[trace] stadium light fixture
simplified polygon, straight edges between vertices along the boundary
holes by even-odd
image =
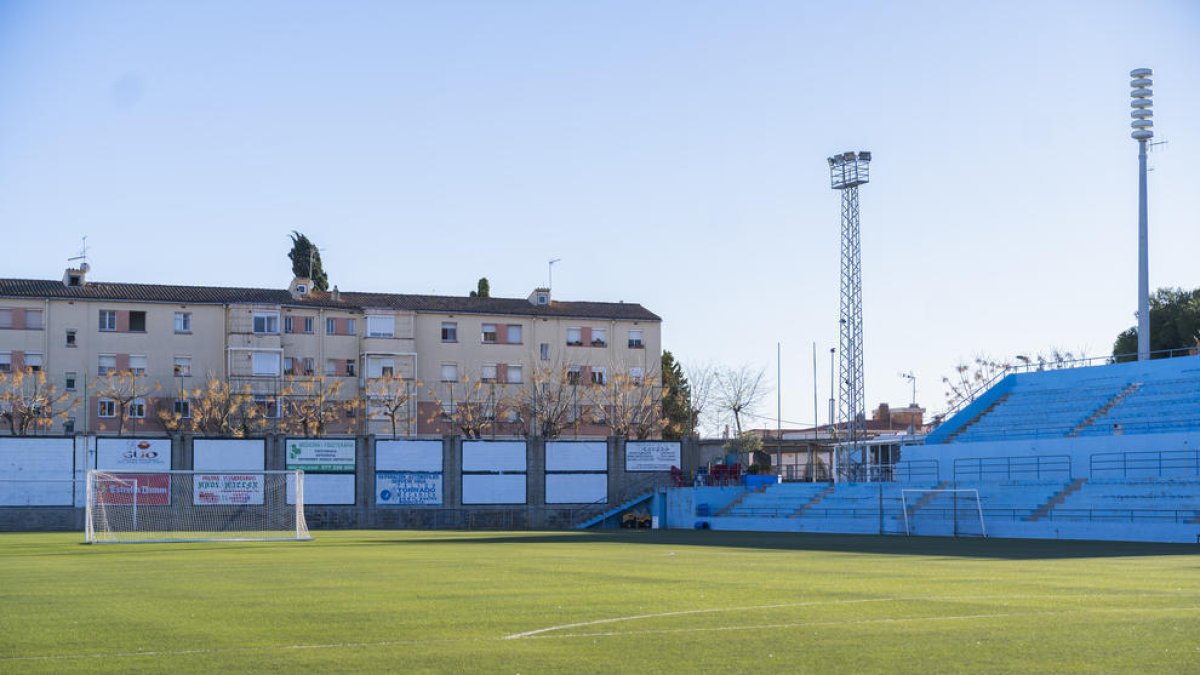
[[[1131,136],[1139,144],[1139,225],[1138,229],[1139,251],[1138,302],[1138,361],[1149,360],[1150,354],[1148,255],[1147,161],[1146,154],[1148,141],[1154,137],[1153,126],[1152,76],[1154,72],[1149,68],[1138,68],[1131,71]]]

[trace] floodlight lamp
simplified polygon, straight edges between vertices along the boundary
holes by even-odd
[[[834,167],[837,161],[834,157],[830,157],[826,159],[828,163],[831,169]]]
[[[1153,101],[1148,98],[1136,98],[1131,101],[1131,107],[1136,108],[1149,108],[1153,107]]]
[[[1153,93],[1151,89],[1145,88],[1140,88],[1138,89],[1134,89],[1131,93],[1131,98],[1147,98],[1151,97]]]
[[[1138,78],[1132,80],[1129,85],[1133,88],[1149,88],[1152,84],[1152,79],[1148,78]]]
[[[854,161],[856,158],[856,153],[852,151],[848,151],[843,154],[843,161]]]
[[[1131,137],[1136,140],[1141,141],[1147,140],[1153,137],[1153,130],[1136,130],[1131,133]]]
[[[1144,78],[1149,77],[1153,75],[1152,69],[1146,68],[1140,68],[1130,71],[1130,78]]]
[[[1148,109],[1135,109],[1131,111],[1130,116],[1133,118],[1141,119],[1145,119],[1153,117],[1153,111]]]
[[[861,161],[868,162],[872,160],[872,155],[870,151],[859,151],[859,158]]]
[[[1131,122],[1131,127],[1135,129],[1148,129],[1153,127],[1153,121],[1148,119],[1136,119]]]

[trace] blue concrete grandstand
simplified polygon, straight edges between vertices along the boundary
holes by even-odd
[[[869,472],[887,479],[879,482],[781,483],[755,488],[679,488],[666,493],[663,509],[668,526],[742,530],[1125,540],[1200,543],[1200,356],[1009,374],[951,418],[921,444],[902,447],[898,464]]]

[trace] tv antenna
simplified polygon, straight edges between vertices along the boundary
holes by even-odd
[[[87,253],[88,249],[87,242],[87,237],[85,234],[82,238],[81,246],[78,255],[73,257],[68,258],[68,262],[82,261],[81,268],[86,268],[88,266],[87,259]]]
[[[552,258],[548,260],[548,279],[547,288],[552,289],[552,277],[553,265],[561,261],[561,258]]]

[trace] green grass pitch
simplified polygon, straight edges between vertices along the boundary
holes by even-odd
[[[513,532],[318,531],[314,542],[82,546],[75,534],[0,534],[0,672],[378,672],[596,673],[631,672],[1130,673],[1200,672],[1200,546],[1117,543],[864,537],[694,531]]]

